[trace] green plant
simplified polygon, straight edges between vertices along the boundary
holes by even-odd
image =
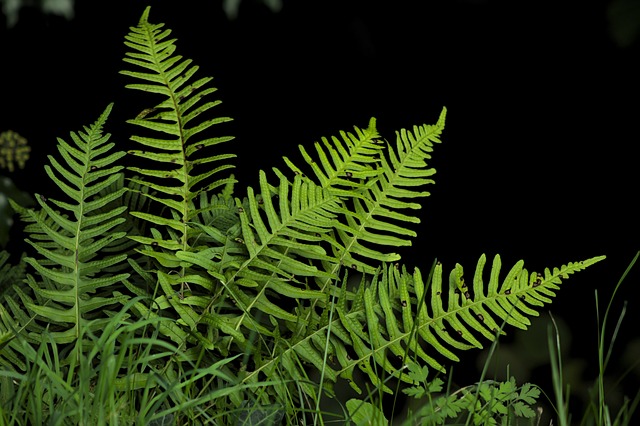
[[[372,385],[380,392],[393,392],[387,382],[391,377],[419,390],[418,367],[445,373],[444,362],[457,361],[456,351],[482,347],[481,339],[495,341],[505,323],[524,330],[543,305],[551,302],[563,279],[599,261],[603,256],[531,273],[519,261],[501,278],[501,256],[494,256],[487,281],[484,271],[487,258],[481,255],[472,278],[465,281],[462,266],[456,264],[448,276],[438,261],[426,278],[418,267],[410,271],[393,248],[411,245],[420,199],[430,194],[422,189],[434,181],[427,163],[444,127],[445,109],[435,124],[398,131],[394,143],[380,139],[374,118],[367,127],[316,142],[314,154],[301,147],[302,165],[284,157],[288,172],[273,167],[273,177],[260,169],[258,186],[237,197],[231,154],[223,150],[232,137],[210,135],[211,128],[230,119],[210,116],[216,104],[209,77],[196,77],[199,68],[177,54],[170,31],[148,21],[149,7],[126,37],[127,88],[141,91],[156,102],[128,121],[137,131],[130,139],[138,145],[124,153],[103,130],[113,105],[108,106],[95,123],[71,135],[71,143],[58,138],[59,157],[50,156],[45,170],[65,200],[38,193],[36,210],[11,203],[21,215],[33,254],[14,266],[1,258],[0,348],[4,391],[1,407],[12,412],[13,424],[20,424],[29,389],[45,394],[32,421],[60,421],[65,415],[77,423],[106,421],[106,412],[91,404],[112,407],[122,422],[237,423],[276,422],[285,417],[290,424],[306,414],[318,420],[321,398],[333,396],[333,384],[344,379],[359,393]],[[478,396],[490,401],[528,402],[511,381],[498,386],[479,385]],[[70,399],[77,403],[61,415],[62,401]],[[492,391],[503,386],[512,386],[498,398]],[[351,402],[344,412],[356,413],[357,409]],[[127,158],[135,158],[135,165],[125,167]],[[108,370],[108,380],[94,372]],[[109,352],[99,352],[108,342]]]
[[[405,390],[407,394],[416,397],[429,397],[428,403],[415,413],[411,413],[410,420],[405,423],[409,425],[444,424],[447,418],[457,419],[457,423],[465,419],[465,412],[470,424],[495,425],[500,420],[502,424],[515,424],[517,418],[530,419],[536,416],[535,410],[531,406],[536,403],[541,391],[536,387],[528,383],[518,387],[514,378],[504,382],[482,381],[475,385],[466,386],[454,392],[449,392],[433,398],[433,394],[440,394],[443,390],[443,381],[437,378],[428,383],[426,372],[414,368],[413,373],[416,380],[425,384],[412,387]]]

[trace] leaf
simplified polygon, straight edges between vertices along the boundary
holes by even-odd
[[[158,164],[145,167],[130,167],[129,169],[142,176],[136,182],[147,189],[143,195],[172,210],[177,216],[169,218],[143,212],[133,212],[137,217],[156,225],[170,226],[178,232],[184,243],[194,230],[186,221],[191,219],[192,201],[203,190],[209,190],[229,183],[228,178],[216,178],[220,173],[233,167],[225,161],[236,156],[229,154],[210,154],[207,150],[229,141],[231,137],[205,137],[203,133],[213,125],[229,121],[228,117],[204,118],[212,107],[218,105],[219,101],[205,101],[216,89],[207,86],[211,77],[193,79],[199,68],[189,60],[175,54],[175,39],[167,39],[171,31],[161,29],[165,24],[151,24],[148,20],[150,8],[147,6],[138,24],[127,34],[125,44],[130,50],[125,53],[124,61],[135,66],[138,71],[125,70],[119,71],[134,80],[146,82],[129,84],[127,88],[159,94],[163,101],[128,122],[140,128],[151,130],[154,136],[140,136],[134,135],[131,139],[141,145],[143,149],[132,149],[127,152],[132,155],[143,157],[151,163]],[[223,162],[217,167],[200,167],[211,162]],[[152,178],[162,178],[163,184],[156,183]]]
[[[415,382],[426,382],[428,375],[428,367],[425,365],[422,366],[410,360],[406,364],[409,371],[407,374],[409,378]]]
[[[521,401],[517,401],[512,405],[515,415],[519,417],[530,418],[532,418],[536,416],[536,414],[534,410],[529,406],[528,405]]]
[[[444,128],[446,110],[444,108],[436,125],[415,126],[412,133],[405,130],[397,133],[397,140],[395,145],[380,141],[376,128],[376,120],[372,118],[367,129],[355,128],[355,133],[341,132],[341,138],[322,138],[322,143],[315,143],[317,158],[312,157],[301,145],[300,150],[304,159],[312,170],[319,184],[341,199],[342,210],[339,219],[334,225],[340,245],[334,245],[334,255],[344,264],[355,265],[357,269],[371,274],[375,272],[376,262],[396,262],[401,258],[397,253],[380,251],[386,246],[398,247],[411,245],[410,237],[415,237],[416,233],[404,225],[420,223],[418,216],[406,213],[407,209],[419,209],[421,205],[410,200],[429,195],[427,192],[414,189],[434,182],[430,178],[436,171],[426,167],[434,143],[440,142],[439,136]],[[285,157],[285,162],[296,175],[303,176],[303,171]]]
[[[35,319],[22,324],[29,330],[37,334],[41,331],[35,326],[38,322],[56,324],[49,333],[57,343],[68,343],[80,338],[89,318],[109,306],[122,301],[122,297],[112,297],[101,292],[106,288],[117,284],[129,277],[128,273],[114,274],[108,271],[126,260],[126,253],[109,254],[103,253],[106,248],[115,244],[125,236],[125,232],[114,232],[125,220],[123,214],[126,208],[115,203],[125,191],[116,184],[120,179],[120,171],[123,167],[115,163],[125,154],[119,151],[110,152],[115,145],[108,142],[110,136],[101,131],[113,107],[109,104],[96,122],[79,133],[71,133],[72,144],[58,138],[58,153],[61,159],[49,155],[50,165],[45,166],[46,173],[61,190],[67,201],[60,201],[40,195],[36,197],[40,210],[27,209],[12,201],[12,205],[28,225],[25,229],[31,237],[25,240],[34,248],[40,257],[28,257],[23,260],[35,270],[36,276],[27,276],[27,282],[36,298],[23,302],[29,313],[25,317],[35,313]],[[100,193],[104,200],[96,202],[95,197]]]
[[[540,389],[537,387],[529,383],[524,383],[520,389],[520,392],[518,398],[528,404],[535,404],[540,395]]]
[[[346,402],[346,406],[353,423],[358,426],[365,426],[369,425],[374,426],[384,426],[389,424],[381,409],[368,402],[355,399],[351,399]]]

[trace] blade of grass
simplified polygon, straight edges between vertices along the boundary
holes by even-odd
[[[552,324],[549,325],[548,332],[548,343],[551,366],[553,388],[556,402],[554,407],[558,416],[558,422],[560,426],[570,426],[570,416],[568,412],[568,408],[570,389],[569,385],[566,386],[566,395],[564,389],[561,343],[558,327],[553,316],[551,316]]]

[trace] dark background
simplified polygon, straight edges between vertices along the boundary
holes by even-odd
[[[73,20],[40,13],[36,8],[23,8],[17,26],[0,29],[2,100],[0,130],[13,129],[28,139],[33,149],[28,168],[11,176],[23,190],[43,192],[50,190],[41,168],[46,155],[54,152],[56,139],[93,122],[109,102],[116,102],[107,130],[126,148],[130,129],[122,123],[150,105],[137,104],[139,95],[123,88],[123,36],[138,20],[146,4],[152,4],[150,22],[165,22],[178,40],[178,52],[201,66],[201,75],[212,75],[222,104],[215,112],[235,119],[217,130],[237,137],[234,145],[227,145],[236,152],[240,187],[257,184],[257,169],[283,168],[282,155],[298,158],[297,147],[357,126],[365,127],[373,115],[384,138],[393,139],[396,129],[435,123],[443,105],[448,109],[446,128],[431,164],[438,170],[431,197],[426,200],[415,246],[402,252],[406,263],[428,269],[436,256],[448,270],[458,261],[471,274],[481,253],[501,255],[506,269],[522,257],[531,271],[605,254],[609,259],[572,277],[550,309],[564,320],[573,339],[570,355],[588,360],[581,378],[593,378],[596,357],[596,325],[594,291],[598,288],[602,312],[619,278],[640,246],[637,197],[638,175],[637,156],[640,77],[638,40],[623,47],[612,38],[608,1],[316,1],[285,1],[281,11],[275,14],[258,1],[243,0],[237,20],[228,20],[219,1],[166,1],[77,1]],[[639,307],[636,289],[640,283],[640,264],[628,277],[614,305],[612,323],[628,299],[629,307],[611,367],[622,372],[627,359],[637,360]],[[637,388],[637,369],[630,386],[633,393]],[[542,370],[536,381],[546,380],[549,370]],[[538,345],[546,352],[544,335]]]

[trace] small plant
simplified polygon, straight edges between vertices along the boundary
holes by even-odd
[[[532,407],[536,402],[540,394],[540,390],[527,382],[519,388],[512,376],[509,381],[504,382],[484,381],[435,398],[433,395],[442,393],[444,382],[440,379],[436,378],[430,382],[426,382],[426,371],[414,371],[416,380],[419,380],[425,384],[403,390],[409,395],[417,398],[428,397],[428,402],[418,411],[410,414],[411,420],[406,423],[411,425],[444,424],[448,418],[457,419],[456,423],[464,421],[464,417],[469,416],[470,423],[486,425],[497,424],[515,424],[517,418],[534,418],[537,414]]]
[[[312,151],[301,146],[302,162],[283,157],[287,170],[257,171],[258,185],[238,194],[231,153],[225,150],[232,138],[209,133],[230,118],[210,115],[219,102],[212,99],[211,77],[196,77],[199,68],[176,53],[175,41],[161,24],[149,23],[149,7],[125,38],[127,88],[139,91],[145,109],[127,122],[135,129],[126,151],[103,130],[114,105],[108,105],[96,122],[58,141],[58,156],[50,156],[45,169],[58,193],[35,193],[36,209],[12,203],[24,222],[30,253],[13,267],[6,253],[0,256],[0,382],[0,418],[7,424],[260,424],[330,422],[320,410],[321,399],[333,397],[335,383],[348,383],[357,393],[392,393],[388,378],[397,379],[407,395],[433,398],[415,418],[436,423],[466,414],[478,425],[499,418],[530,417],[537,392],[533,386],[484,381],[438,398],[444,384],[437,378],[427,381],[427,368],[443,375],[446,363],[459,360],[455,352],[482,347],[482,341],[495,341],[506,324],[525,330],[531,317],[552,300],[564,279],[605,258],[601,256],[531,273],[520,260],[501,278],[502,258],[496,254],[486,275],[484,254],[469,277],[458,264],[448,274],[438,261],[427,274],[403,264],[395,248],[409,245],[416,232],[409,228],[420,221],[416,213],[435,172],[427,164],[445,126],[446,108],[435,123],[398,131],[394,143],[380,137],[373,118],[366,127],[315,142]],[[365,398],[348,402],[341,418],[359,422],[363,412],[376,413],[374,404]]]

